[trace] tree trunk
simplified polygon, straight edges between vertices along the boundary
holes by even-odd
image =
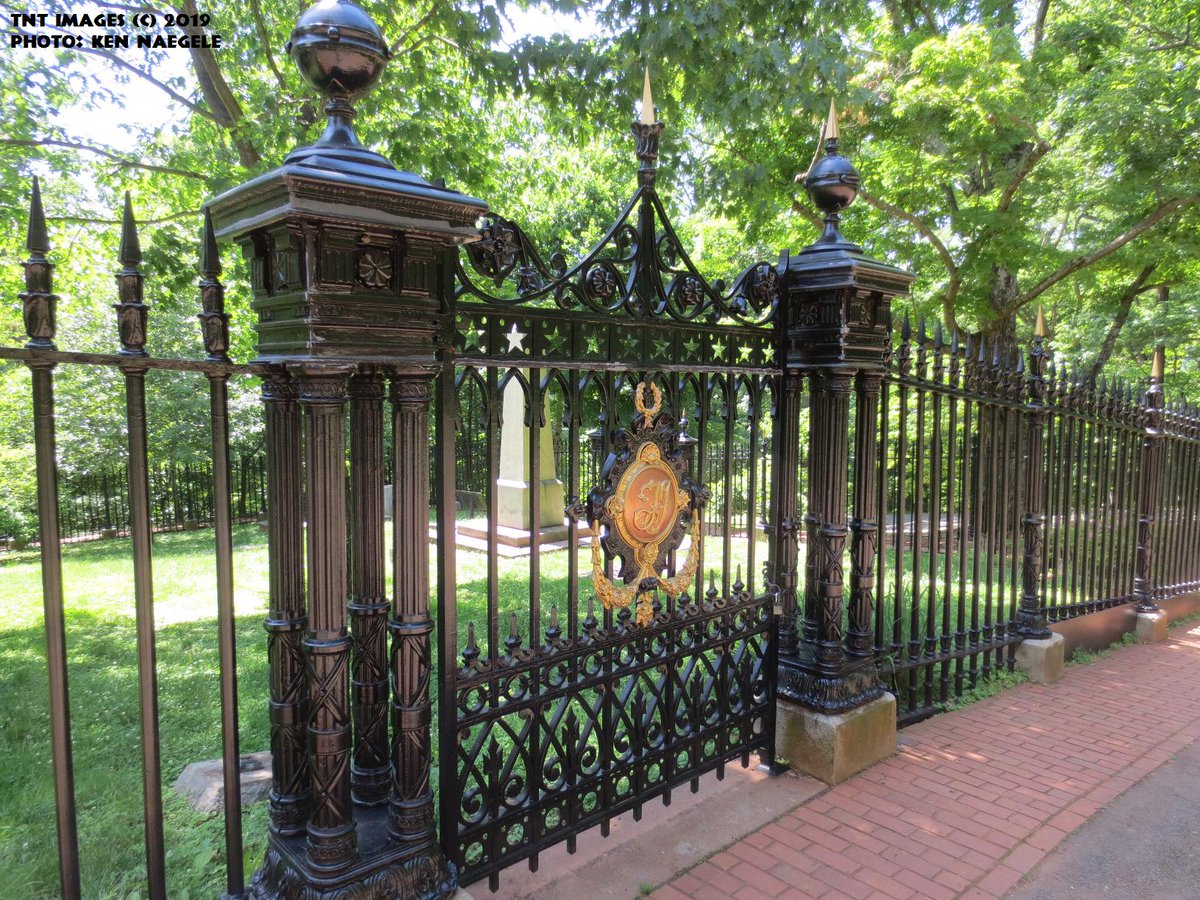
[[[1157,264],[1153,263],[1143,268],[1132,284],[1127,288],[1118,301],[1118,309],[1115,317],[1107,332],[1098,354],[1089,371],[1089,379],[1095,381],[1111,356],[1120,332],[1127,320],[1135,297],[1145,290],[1145,284],[1156,268]]]

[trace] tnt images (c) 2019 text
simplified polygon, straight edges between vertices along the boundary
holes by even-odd
[[[207,31],[212,19],[207,13],[162,13],[140,12],[126,13],[106,12],[93,14],[83,13],[26,13],[7,13],[9,25],[8,42],[10,48],[25,49],[178,49],[203,48],[218,49],[224,45],[222,35]],[[85,34],[68,29],[81,29]]]

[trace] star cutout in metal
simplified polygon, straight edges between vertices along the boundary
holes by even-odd
[[[718,340],[713,343],[712,348],[714,355],[717,359],[723,359],[726,351],[726,346],[723,340]]]
[[[486,333],[484,329],[480,327],[475,323],[469,320],[460,321],[460,330],[463,337],[464,349],[477,348],[483,350],[482,339]]]
[[[747,362],[751,359],[752,347],[748,345],[742,345],[738,351],[738,358],[739,362]]]
[[[666,356],[670,347],[670,343],[668,340],[660,339],[655,339],[653,342],[655,355],[661,357]]]
[[[694,357],[699,347],[699,345],[694,336],[683,343],[683,347],[688,351],[688,355]]]
[[[524,352],[523,342],[528,334],[518,331],[518,323],[513,322],[509,331],[505,336],[509,344],[507,351],[510,352],[517,351]]]

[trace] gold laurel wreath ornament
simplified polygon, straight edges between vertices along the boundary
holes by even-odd
[[[692,542],[684,566],[671,578],[662,578],[655,566],[663,542],[674,528],[678,516],[691,502],[688,492],[681,489],[675,472],[662,458],[659,447],[646,439],[637,447],[634,463],[622,474],[615,493],[607,499],[603,507],[620,535],[633,550],[639,573],[630,584],[616,585],[605,575],[601,550],[600,519],[595,517],[590,523],[592,535],[592,581],[597,596],[605,610],[623,609],[638,600],[636,623],[643,626],[652,622],[654,614],[651,594],[659,588],[672,598],[678,597],[692,583],[700,562],[701,522],[698,507],[692,509]],[[662,408],[662,393],[656,384],[641,382],[634,391],[634,408],[643,416],[643,427],[648,427]],[[644,487],[632,505],[627,502],[630,490],[637,477],[648,472],[660,474],[661,480]],[[659,527],[651,540],[638,539],[637,534],[655,526]],[[647,387],[653,400],[648,407],[644,401]],[[628,516],[633,507],[635,524],[632,528]]]

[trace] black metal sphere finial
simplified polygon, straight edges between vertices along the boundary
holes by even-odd
[[[363,146],[349,124],[356,114],[351,102],[367,93],[379,79],[390,57],[390,51],[379,27],[363,9],[349,0],[320,0],[301,15],[285,47],[307,83],[323,95],[325,102],[324,111],[328,118],[325,130],[315,145],[295,150],[286,161],[293,163],[308,160],[318,154],[345,162],[392,168],[391,163]]]
[[[808,171],[800,178],[811,200],[825,215],[825,230],[816,245],[849,245],[839,231],[840,211],[850,205],[856,197],[861,183],[860,175],[849,160],[839,152],[839,132],[835,104],[831,101],[829,115],[821,133],[825,155],[816,157]]]
[[[376,83],[388,61],[389,49],[378,26],[362,8],[349,0],[320,0],[301,15],[285,47],[306,81],[330,101],[350,101],[363,95]]]

